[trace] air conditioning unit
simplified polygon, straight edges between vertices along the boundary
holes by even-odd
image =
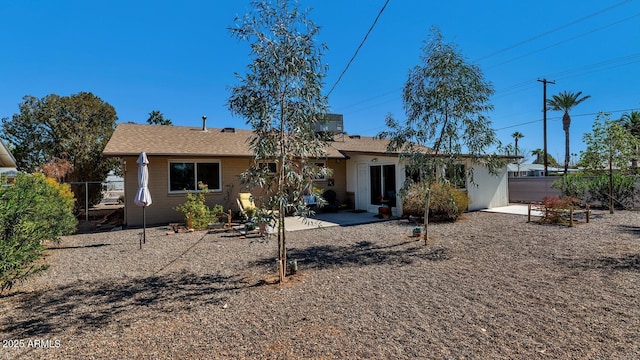
[[[320,122],[316,124],[316,132],[331,133],[338,134],[343,133],[344,129],[343,120],[343,114],[327,114],[324,121]]]

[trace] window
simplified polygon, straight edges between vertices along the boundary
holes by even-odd
[[[191,191],[199,190],[197,184],[201,182],[207,185],[209,190],[216,191],[221,190],[221,174],[219,162],[169,162],[169,192],[182,192],[186,190]]]
[[[259,162],[258,164],[259,168],[268,172],[268,173],[273,175],[274,174],[277,172],[277,166],[275,162]]]
[[[316,162],[315,161],[314,166],[318,168],[318,172],[319,172],[314,179],[316,181],[322,181],[326,180],[326,175],[325,162]]]
[[[466,189],[466,173],[464,164],[455,164],[446,168],[445,173],[445,178],[454,186],[459,189]]]

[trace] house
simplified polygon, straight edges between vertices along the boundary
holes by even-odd
[[[10,182],[17,176],[17,166],[16,161],[14,157],[4,142],[0,140],[0,178],[5,179]]]
[[[539,177],[544,176],[544,164],[508,164],[508,177]],[[550,175],[560,175],[564,174],[564,169],[555,167],[547,166],[547,173]],[[579,171],[579,169],[568,169],[568,173],[575,173]]]
[[[212,192],[207,198],[208,205],[220,204],[226,209],[237,210],[236,199],[239,192],[246,191],[239,182],[239,175],[250,166],[253,156],[246,141],[254,134],[249,130],[242,130],[229,127],[213,129],[178,126],[119,124],[104,150],[104,155],[121,159],[124,176],[125,210],[125,223],[131,226],[142,225],[142,209],[134,205],[133,199],[138,187],[136,160],[142,151],[146,152],[149,162],[149,188],[154,203],[146,209],[147,224],[157,224],[182,221],[182,215],[173,209],[185,201],[185,190],[196,190],[197,182],[204,181]],[[347,204],[356,209],[376,213],[382,204],[390,205],[393,215],[402,215],[402,205],[398,192],[405,179],[404,165],[400,163],[399,154],[387,152],[387,141],[358,135],[339,135],[327,145],[326,157],[314,161],[319,165],[333,169],[332,177],[314,179],[314,185],[324,191],[334,190],[338,202]],[[478,166],[474,171],[476,185],[467,185],[466,189],[471,199],[470,210],[506,205],[508,200],[507,172],[505,167],[498,177],[490,175],[487,169]]]

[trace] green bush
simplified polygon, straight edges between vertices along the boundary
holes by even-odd
[[[585,201],[586,199],[586,193],[589,181],[589,180],[584,177],[580,175],[574,174],[570,174],[563,176],[554,182],[551,187],[557,189],[558,189],[562,192],[562,196],[572,198],[579,199]]]
[[[430,213],[430,217],[437,217],[442,219],[455,221],[468,207],[469,201],[467,194],[448,184],[440,183],[434,183],[431,187],[431,196],[429,209]],[[416,183],[409,188],[403,201],[403,215],[424,216],[425,202],[425,196],[424,185],[421,183]]]
[[[614,208],[620,208],[629,209],[633,208],[635,200],[639,193],[636,185],[638,177],[634,175],[626,175],[619,173],[613,173],[613,190]],[[588,184],[589,197],[589,201],[600,201],[604,207],[609,207],[609,174],[601,174],[592,179]]]
[[[184,215],[187,228],[200,230],[202,229],[206,229],[210,223],[218,221],[218,217],[224,214],[224,210],[221,205],[217,204],[212,208],[208,207],[205,202],[205,198],[208,191],[205,185],[199,184],[200,192],[187,192],[187,197],[185,202],[174,209],[179,212],[180,212]]]
[[[41,258],[44,249],[42,242],[46,240],[58,242],[61,236],[75,232],[77,225],[77,221],[72,212],[74,204],[74,197],[68,185],[61,185],[52,179],[40,174],[31,175],[19,174],[14,184],[0,188],[0,292],[11,288],[16,282],[24,279],[30,275],[46,269],[45,265],[33,265],[32,263]]]

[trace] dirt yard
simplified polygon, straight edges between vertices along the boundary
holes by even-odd
[[[613,215],[596,211],[589,224],[581,223],[574,228],[526,223],[526,216],[477,212],[468,214],[455,224],[440,223],[430,226],[432,241],[429,247],[409,237],[412,226],[396,220],[377,224],[288,232],[289,257],[298,261],[300,271],[283,286],[275,285],[277,240],[261,243],[232,234],[199,232],[167,235],[167,227],[147,228],[147,242],[139,250],[140,229],[71,236],[47,250],[45,261],[51,265],[49,271],[14,288],[12,293],[0,298],[0,359],[68,359],[88,357],[100,359],[196,358],[221,359],[409,359],[421,358],[524,359],[640,359],[640,212],[618,212]]]

